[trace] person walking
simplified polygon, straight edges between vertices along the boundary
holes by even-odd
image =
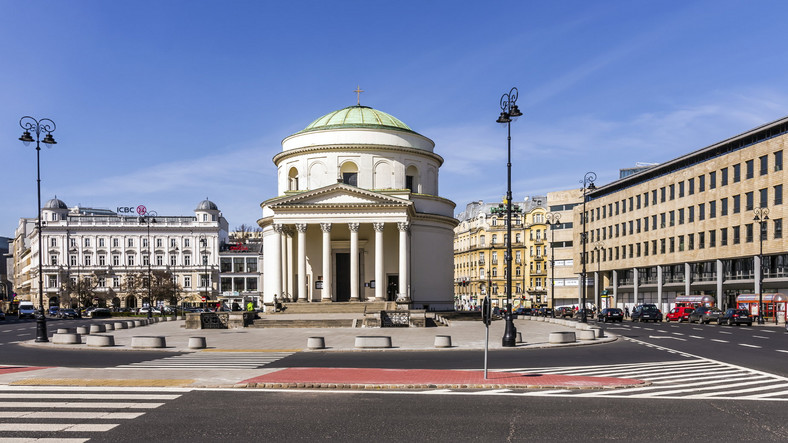
[[[625,318],[629,318],[630,314],[628,307],[625,306],[624,312]]]

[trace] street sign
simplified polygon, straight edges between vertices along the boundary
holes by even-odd
[[[491,301],[489,296],[486,296],[483,301],[481,310],[483,323],[489,326],[491,323]]]

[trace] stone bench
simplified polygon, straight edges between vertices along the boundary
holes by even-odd
[[[594,331],[596,339],[597,338],[605,338],[604,329],[600,327],[591,327],[590,330]]]
[[[203,349],[207,346],[205,337],[190,337],[188,343],[188,348],[191,349]]]
[[[392,344],[391,337],[389,336],[357,336],[355,339],[355,348],[391,348]]]
[[[56,333],[61,334],[75,333],[76,332],[74,328],[58,328],[56,332]]]
[[[445,335],[436,335],[434,341],[434,347],[439,348],[448,348],[452,347],[452,345],[451,336]]]
[[[162,348],[166,347],[166,341],[164,336],[133,336],[131,343],[132,348]]]
[[[324,349],[325,347],[325,342],[324,337],[308,337],[307,342],[307,348],[310,349]]]
[[[575,332],[565,331],[559,332],[553,332],[549,333],[548,340],[550,344],[573,343],[576,341],[576,337]]]
[[[81,335],[76,333],[54,333],[51,341],[55,344],[81,344]]]
[[[105,331],[108,331],[115,330],[115,324],[113,323],[107,323],[103,325],[105,329]]]
[[[92,347],[106,347],[115,345],[114,341],[114,337],[110,335],[88,335],[86,342],[87,346]]]

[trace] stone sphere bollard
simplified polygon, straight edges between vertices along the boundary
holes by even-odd
[[[191,349],[203,349],[207,347],[206,338],[204,337],[190,337],[188,343],[188,348]]]
[[[452,345],[451,336],[445,335],[436,335],[434,341],[434,347],[439,348],[448,348],[452,347]]]
[[[308,337],[307,344],[307,348],[310,349],[324,349],[325,347],[325,341],[324,337]]]

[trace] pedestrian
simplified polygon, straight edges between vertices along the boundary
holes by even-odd
[[[624,314],[625,312],[625,318],[629,318],[630,314],[628,307],[625,306]]]

